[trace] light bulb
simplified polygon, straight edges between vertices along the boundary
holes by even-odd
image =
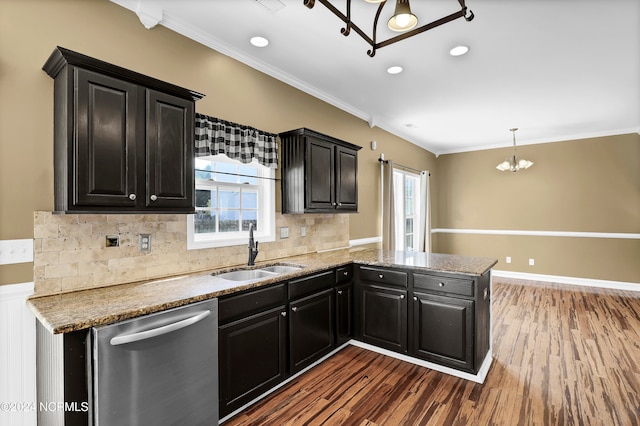
[[[401,14],[396,16],[396,23],[398,27],[403,28],[407,27],[410,22],[411,18],[409,14]]]

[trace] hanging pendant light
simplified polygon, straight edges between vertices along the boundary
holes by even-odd
[[[374,57],[378,49],[409,38],[457,19],[462,18],[469,22],[475,18],[473,12],[466,7],[466,0],[448,0],[460,5],[460,10],[443,17],[417,27],[418,18],[412,13],[409,0],[396,0],[396,5],[394,13],[387,23],[388,29],[401,34],[396,34],[383,40],[379,39],[378,29],[379,20],[385,5],[391,4],[391,1],[383,0],[364,0],[365,3],[377,4],[377,8],[372,25],[373,29],[372,33],[368,33],[355,23],[351,13],[352,0],[346,0],[346,13],[344,13],[335,6],[336,0],[303,0],[303,4],[309,9],[313,9],[316,3],[322,4],[346,25],[339,29],[341,34],[345,36],[356,33],[372,47],[367,52],[367,56]]]
[[[409,0],[397,0],[394,15],[389,19],[388,24],[388,28],[393,31],[400,32],[407,31],[413,28],[417,25],[418,21],[417,17],[412,13],[410,7]]]
[[[501,171],[507,171],[516,172],[522,169],[527,169],[533,165],[534,163],[525,159],[519,159],[516,155],[516,145],[515,132],[519,128],[511,128],[510,130],[513,134],[513,156],[509,157],[499,164],[495,168]]]

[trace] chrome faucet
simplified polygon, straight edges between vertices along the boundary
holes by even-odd
[[[253,266],[256,258],[258,254],[258,243],[256,240],[254,243],[253,228],[253,223],[249,223],[249,243],[248,247],[249,251],[248,260],[248,266]]]

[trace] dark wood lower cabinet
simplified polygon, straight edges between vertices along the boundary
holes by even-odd
[[[290,302],[289,330],[290,352],[290,372],[293,374],[303,369],[331,351],[334,347],[334,288]]]
[[[347,342],[353,335],[353,321],[352,317],[353,295],[353,287],[350,281],[349,283],[341,285],[335,288],[336,326],[336,345],[341,345]]]
[[[219,360],[220,412],[221,418],[267,391],[282,381],[287,377],[286,353],[287,349],[287,333],[286,308],[284,305],[219,327]]]
[[[362,341],[388,349],[403,353],[407,352],[407,291],[400,289],[367,284],[361,284],[359,294],[359,319],[360,331],[359,336]]]
[[[472,371],[474,367],[474,301],[444,296],[420,293],[413,293],[413,334],[411,355],[439,364],[463,370]]]

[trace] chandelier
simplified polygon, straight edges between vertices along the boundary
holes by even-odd
[[[341,32],[344,36],[348,36],[352,30],[362,37],[372,48],[366,52],[370,57],[374,57],[377,49],[381,48],[421,33],[456,19],[463,17],[467,21],[471,21],[474,17],[473,12],[466,7],[465,0],[457,0],[461,7],[459,11],[417,28],[418,17],[411,12],[409,0],[396,0],[396,6],[394,14],[389,20],[387,24],[388,28],[393,31],[403,33],[380,42],[377,39],[377,35],[378,23],[381,12],[387,1],[385,0],[363,0],[369,3],[378,3],[379,5],[373,23],[373,33],[371,37],[352,21],[351,14],[351,0],[346,0],[346,15],[339,10],[328,0],[317,0],[345,23],[346,27],[342,28]],[[310,9],[314,7],[316,0],[303,0],[306,7]]]
[[[522,169],[527,169],[535,163],[529,161],[522,158],[518,159],[516,155],[516,146],[515,131],[519,130],[516,128],[511,128],[510,130],[513,134],[513,156],[509,157],[502,162],[496,166],[496,169],[503,171],[507,171],[516,172]]]

